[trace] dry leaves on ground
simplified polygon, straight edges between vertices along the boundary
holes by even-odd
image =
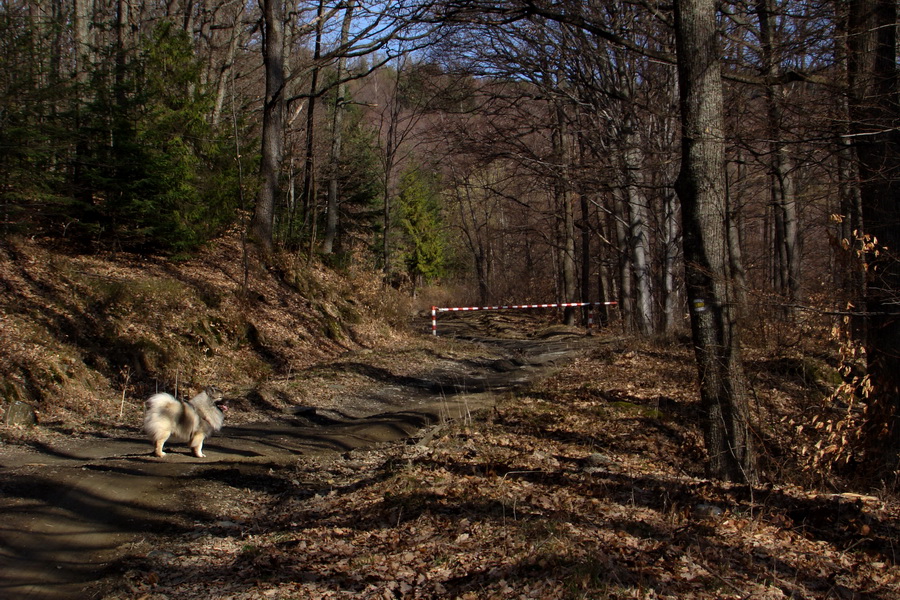
[[[702,478],[702,448],[696,426],[692,366],[686,350],[598,351],[524,393],[508,395],[495,410],[467,423],[445,423],[419,442],[300,460],[295,469],[271,473],[271,489],[254,491],[225,487],[217,491],[217,514],[162,550],[146,542],[129,561],[123,586],[108,598],[660,598],[681,599],[872,598],[888,600],[900,597],[900,574],[896,553],[898,504],[892,499],[859,494],[826,493],[791,485],[748,487],[713,482]]]

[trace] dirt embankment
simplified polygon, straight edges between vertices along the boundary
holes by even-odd
[[[350,351],[378,347],[395,339],[402,347],[402,332],[414,311],[409,299],[366,273],[339,273],[291,256],[278,256],[266,265],[246,258],[237,236],[223,238],[194,258],[178,262],[162,257],[110,253],[91,255],[72,254],[51,245],[24,239],[0,240],[0,396],[0,421],[5,424],[14,411],[27,421],[29,410],[47,432],[76,432],[85,423],[108,429],[140,419],[143,399],[159,390],[189,395],[212,383],[226,389],[251,388],[264,381],[282,378]],[[264,397],[248,395],[250,403],[242,407],[246,413],[282,408],[264,403]],[[0,429],[0,440],[17,437],[13,429]]]
[[[75,440],[59,439],[30,450],[5,449],[1,457],[4,525],[0,537],[0,591],[5,598],[82,599],[103,589],[103,579],[116,579],[119,561],[136,545],[149,538],[164,543],[166,533],[183,536],[197,526],[232,526],[218,518],[218,507],[240,501],[241,490],[267,487],[270,475],[316,456],[341,453],[431,434],[444,423],[470,420],[475,412],[493,405],[499,393],[535,381],[586,349],[590,342],[582,334],[564,330],[539,339],[427,342],[427,350],[416,371],[392,370],[383,356],[373,352],[352,353],[294,376],[312,388],[330,390],[318,403],[301,402],[266,422],[247,422],[228,426],[206,444],[207,459],[192,458],[185,446],[173,446],[164,460],[150,456],[150,446],[135,428],[121,429],[111,437],[95,435]],[[237,404],[250,402],[245,398],[235,398]]]

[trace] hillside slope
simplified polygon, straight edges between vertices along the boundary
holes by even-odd
[[[251,400],[243,412],[273,407],[268,402],[255,407],[248,391],[271,379],[290,374],[326,358],[366,346],[379,338],[399,336],[390,324],[408,321],[409,302],[392,290],[383,290],[374,277],[357,274],[351,279],[299,258],[281,257],[268,269],[253,261],[246,268],[239,238],[221,239],[194,258],[177,263],[163,257],[140,257],[123,253],[88,255],[71,254],[33,240],[19,239],[0,241],[0,337],[4,350],[0,357],[0,420],[6,441],[35,433],[27,428],[9,426],[18,419],[28,423],[32,411],[43,432],[75,432],[86,423],[106,427],[137,422],[143,399],[152,392],[165,390],[185,395],[212,383],[228,391],[241,389]]]

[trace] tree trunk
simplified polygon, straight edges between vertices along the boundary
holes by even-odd
[[[392,184],[402,136],[400,129],[400,122],[402,107],[399,98],[401,83],[401,77],[405,77],[405,69],[403,60],[398,57],[393,89],[386,110],[382,114],[382,130],[384,130],[383,121],[386,115],[388,121],[382,144],[383,150],[382,163],[383,173],[382,200],[383,204],[382,209],[383,236],[382,243],[382,269],[385,276],[390,276],[393,268],[392,263],[392,254],[393,250],[391,242],[392,230]]]
[[[339,175],[343,135],[343,114],[347,85],[341,81],[346,62],[346,58],[342,55],[338,59],[336,66],[336,77],[338,81],[333,117],[330,175],[328,191],[328,200],[326,220],[326,230],[323,242],[323,254],[332,254],[338,233],[339,215]],[[351,0],[347,4],[341,31],[341,43],[344,47],[348,43],[355,1]]]
[[[574,209],[570,191],[562,194],[563,208],[563,232],[564,242],[563,246],[562,267],[563,301],[567,303],[573,302],[577,299],[576,278],[575,240]],[[574,307],[566,307],[564,311],[564,324],[570,326],[576,324],[575,311]]]
[[[842,290],[845,294],[840,298],[845,304],[839,308],[849,305],[858,309],[862,307],[865,297],[865,275],[862,245],[858,234],[864,231],[861,194],[859,183],[859,167],[855,148],[851,140],[851,125],[849,94],[844,94],[840,99],[840,109],[844,119],[838,130],[836,143],[838,148],[837,156],[839,184],[839,208],[840,222],[838,226],[834,275],[836,289]],[[839,65],[842,87],[849,90],[848,79],[849,73],[847,39],[848,24],[846,13],[836,19],[836,39],[834,45],[836,61]],[[850,332],[853,339],[864,342],[865,319],[853,315],[850,325]]]
[[[323,32],[323,19],[325,8],[325,0],[320,0],[317,9],[317,15],[309,97],[307,111],[305,158],[303,176],[303,199],[305,211],[305,215],[310,227],[308,249],[308,256],[311,260],[314,252],[317,236],[318,218],[317,191],[315,165],[315,109],[319,92],[318,83],[320,72],[319,62],[321,58],[321,52]]]
[[[741,215],[738,204],[732,196],[728,170],[726,165],[725,169],[726,185],[726,205],[727,211],[726,222],[728,242],[729,263],[731,270],[734,294],[732,303],[735,307],[735,317],[739,320],[747,306],[747,289],[746,274],[743,264],[743,253],[741,235],[743,230],[740,220]],[[737,168],[740,172],[740,163]]]
[[[896,35],[897,7],[893,0],[859,0],[850,3],[848,46],[850,105],[851,122],[858,156],[863,218],[869,248],[866,256],[867,268],[866,308],[868,314],[866,352],[872,391],[867,401],[867,440],[873,462],[895,485],[900,451],[900,355],[897,350],[900,345],[900,262],[897,251],[900,246],[900,181],[896,178],[900,163],[900,136],[896,128],[898,113],[898,74],[896,61],[897,41]]]
[[[382,255],[382,269],[385,276],[389,276],[392,270],[391,252],[392,216],[391,186],[397,149],[396,144],[397,121],[399,117],[399,102],[396,97],[392,101],[390,121],[388,127],[383,159],[383,186],[382,190],[383,212],[382,216],[383,226]],[[397,78],[401,75],[398,69]]]
[[[93,13],[93,0],[74,0],[73,16],[74,20],[73,37],[75,55],[74,74],[77,83],[82,86],[88,82],[89,75],[93,60],[92,40],[91,35],[91,20]],[[78,94],[84,94],[87,90],[80,88]],[[82,101],[85,96],[81,96]]]
[[[116,33],[115,52],[115,77],[116,101],[122,111],[127,100],[127,96],[124,83],[125,73],[127,66],[127,59],[129,10],[129,4],[124,0],[117,0],[116,5],[116,20],[115,29]]]
[[[557,170],[554,183],[554,191],[556,207],[560,214],[558,234],[560,255],[559,266],[562,302],[573,302],[576,296],[575,230],[574,221],[574,209],[572,201],[571,184],[569,180],[570,163],[569,140],[566,131],[566,118],[562,107],[558,103],[553,106],[554,115],[553,152]],[[571,307],[565,307],[563,320],[565,325],[575,325],[575,310]]]
[[[278,182],[280,173],[283,151],[284,107],[284,88],[285,84],[283,38],[283,8],[280,0],[259,0],[262,11],[263,39],[263,55],[266,83],[266,93],[264,102],[260,170],[261,185],[253,217],[250,224],[251,239],[267,252],[271,252],[274,247],[274,225],[275,205],[279,187]]]
[[[93,13],[93,0],[75,0],[73,10],[73,41],[75,57],[73,73],[77,88],[74,111],[76,129],[81,132],[85,119],[86,107],[89,101],[88,90],[88,83],[94,60],[90,24]],[[88,144],[85,133],[77,136],[74,164],[73,180],[74,196],[87,205],[93,203],[93,191],[85,172],[88,150]]]
[[[666,334],[677,330],[681,321],[679,307],[684,305],[679,299],[683,300],[677,292],[676,288],[675,271],[679,256],[678,247],[679,242],[678,219],[678,204],[677,197],[669,192],[666,196],[664,205],[665,209],[663,237],[664,253],[663,278],[663,330]]]
[[[580,260],[579,265],[580,269],[579,278],[580,302],[591,303],[591,291],[592,287],[591,276],[592,270],[597,263],[591,256],[591,239],[592,235],[591,222],[591,203],[585,186],[579,185],[577,192],[579,200],[579,220],[576,224],[580,234],[579,255]],[[577,143],[578,156],[577,161],[580,166],[586,163],[586,143],[583,136],[579,135],[576,139]],[[584,326],[588,325],[589,314],[595,315],[595,320],[598,316],[597,306],[588,305],[582,309],[582,322]],[[602,301],[602,296],[598,299]]]
[[[775,211],[775,242],[774,255],[776,262],[774,269],[776,288],[788,304],[785,314],[790,318],[793,314],[793,306],[800,298],[800,233],[793,160],[790,155],[784,137],[782,102],[784,94],[783,86],[775,84],[766,85],[767,113],[770,146],[773,202]],[[764,75],[773,82],[780,74],[779,59],[775,51],[775,19],[772,9],[772,0],[757,0],[756,8],[759,24],[761,53]]]
[[[581,260],[580,285],[581,291],[580,302],[591,302],[591,269],[594,262],[591,256],[590,203],[586,194],[582,190],[579,194],[580,212],[580,256]],[[586,312],[589,311],[597,312],[594,307],[588,306]]]
[[[600,237],[605,240],[601,247],[600,258],[600,271],[598,276],[599,298],[600,302],[614,301],[618,302],[617,308],[618,320],[624,323],[621,310],[622,304],[621,299],[624,295],[616,284],[615,268],[618,263],[620,252],[607,241],[614,237],[612,232],[616,230],[616,224],[619,220],[607,211],[599,219]],[[610,317],[610,308],[603,306],[606,317]]]
[[[227,50],[221,64],[217,70],[215,99],[213,109],[211,115],[211,122],[213,127],[217,127],[220,122],[224,104],[227,86],[232,77],[232,71],[235,67],[235,58],[241,37],[240,21],[243,10],[243,5],[239,5],[232,19],[229,29],[229,41]]]
[[[615,210],[612,216],[616,235],[616,252],[619,287],[619,300],[620,317],[623,321],[623,326],[626,331],[633,331],[635,323],[634,322],[635,303],[633,280],[633,254],[628,249],[630,245],[627,225],[623,218],[618,215],[626,215],[626,202],[622,199],[623,193],[619,190],[614,190],[613,195]]]
[[[623,124],[624,134],[623,164],[629,223],[629,249],[632,256],[636,297],[634,314],[638,331],[644,335],[649,335],[654,329],[649,258],[649,238],[647,228],[647,199],[642,190],[642,179],[643,158],[633,117],[628,116]]]
[[[752,483],[756,478],[756,463],[751,437],[746,386],[735,323],[734,291],[728,249],[722,83],[715,0],[681,0],[675,4],[675,18],[682,128],[682,162],[676,185],[682,208],[683,240],[686,284],[691,306],[692,331],[699,374],[701,400],[704,408],[704,429],[710,477]]]

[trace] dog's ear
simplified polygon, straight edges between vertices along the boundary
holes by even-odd
[[[209,386],[205,388],[206,394],[214,401],[219,401],[223,399],[224,395],[222,391],[218,387],[214,386]]]

